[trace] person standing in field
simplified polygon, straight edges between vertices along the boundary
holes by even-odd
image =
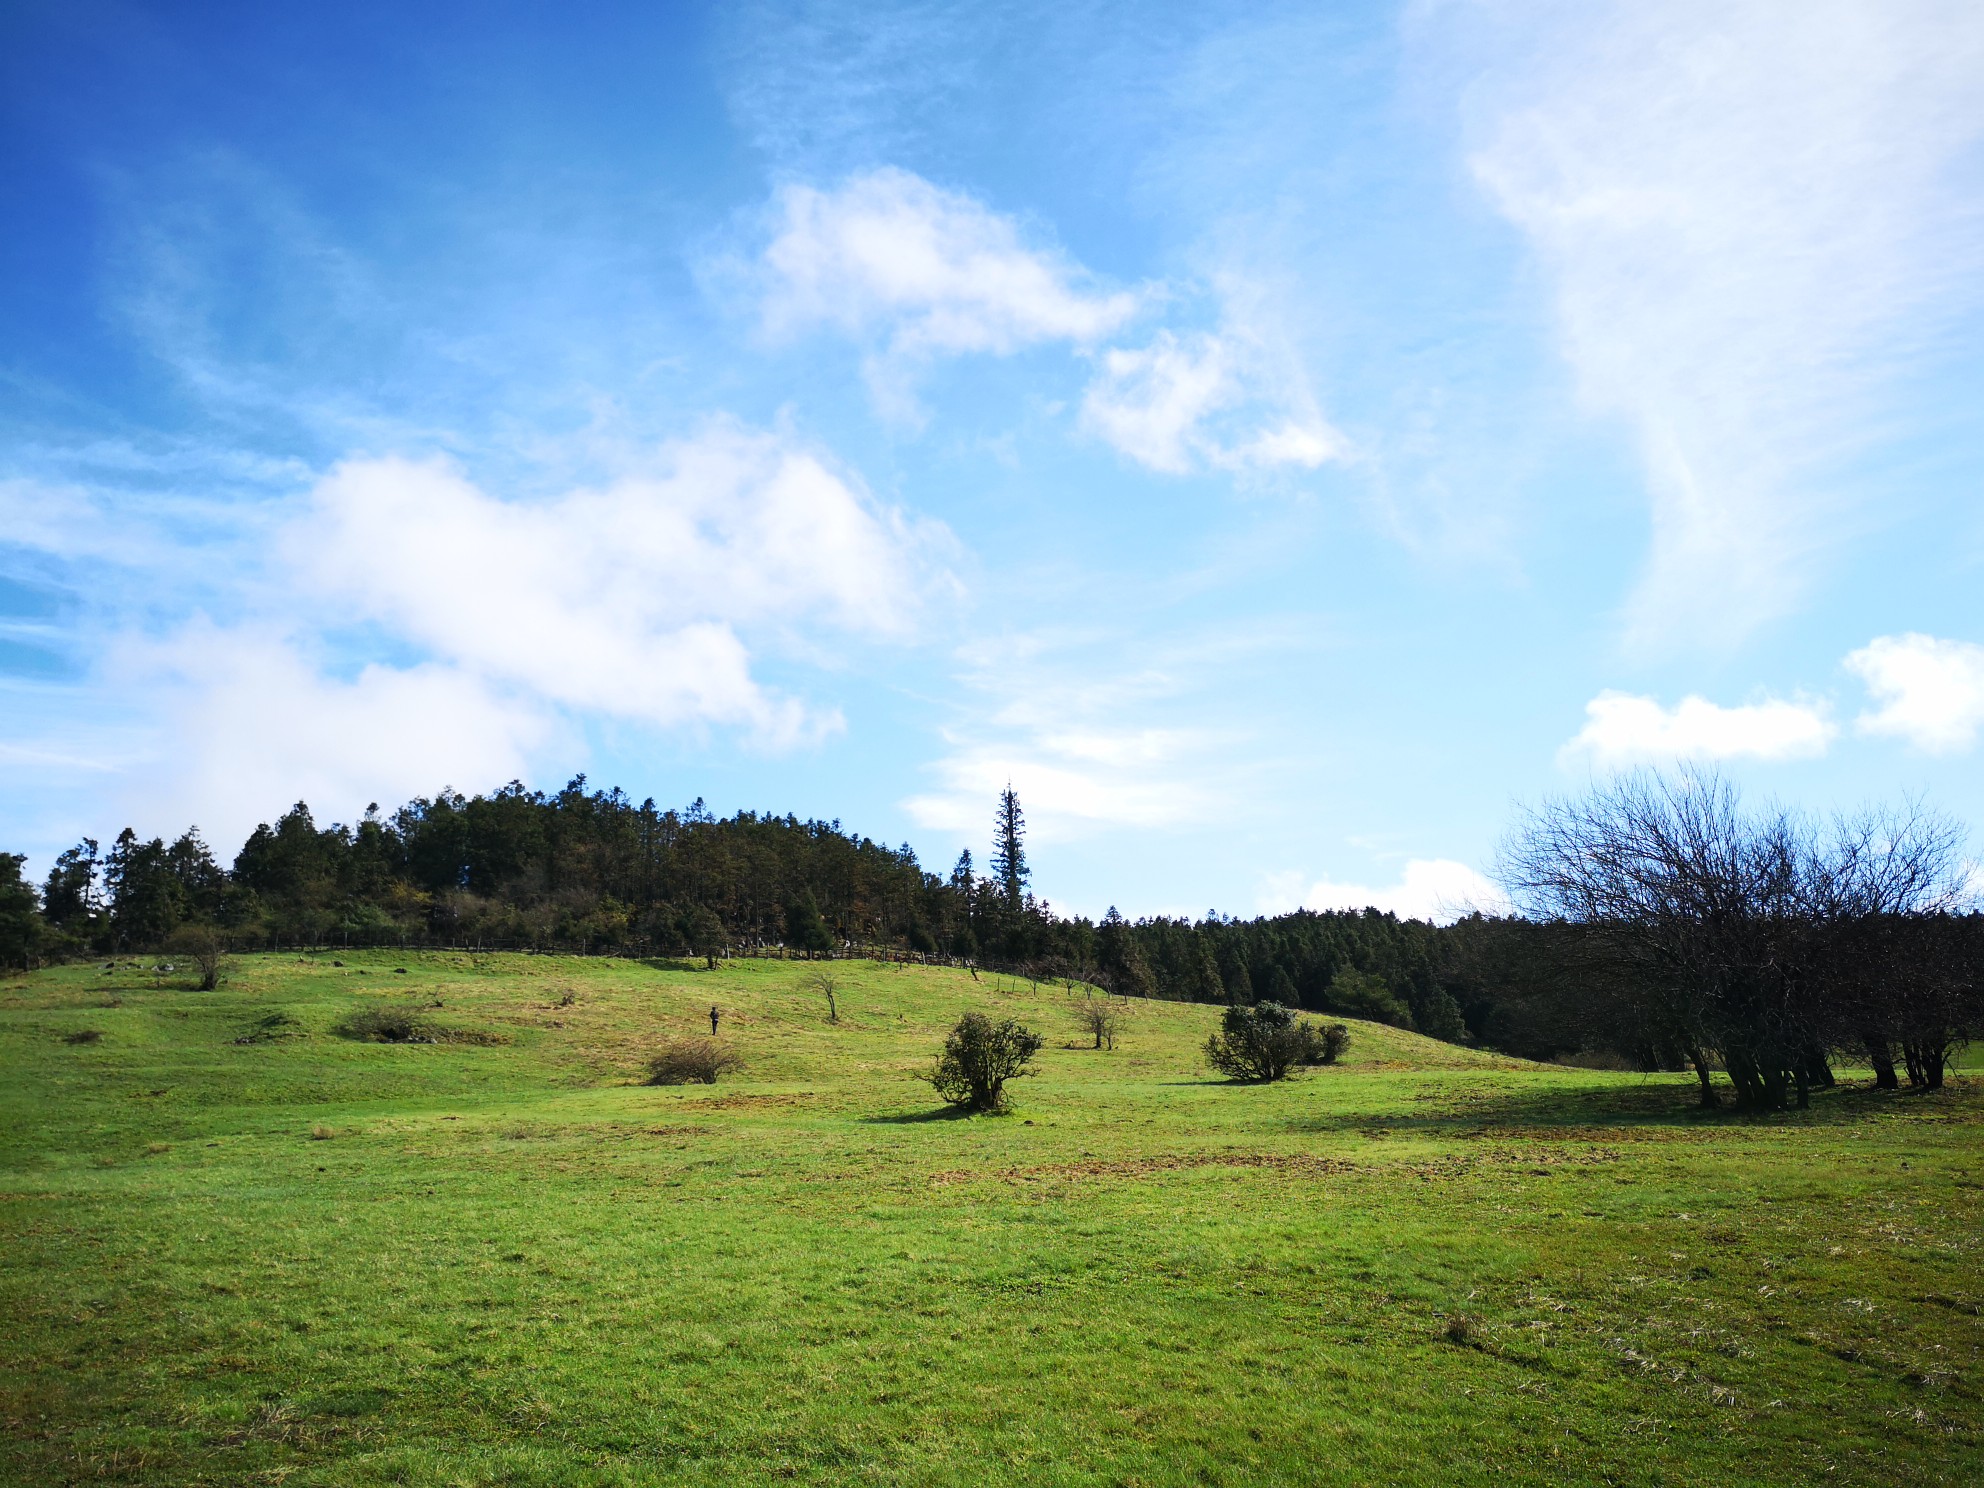
[[[717,1036],[719,1020],[719,1008],[713,1004],[709,1014],[712,1038]]]

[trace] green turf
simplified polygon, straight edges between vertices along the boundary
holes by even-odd
[[[626,961],[377,954],[243,959],[214,994],[86,965],[0,982],[0,1419],[0,1478],[16,1483],[691,1484],[1971,1483],[1979,1470],[1984,1102],[1972,1075],[1933,1095],[1825,1092],[1811,1112],[1771,1119],[1696,1116],[1689,1079],[1534,1067],[1359,1023],[1349,1063],[1263,1089],[1215,1081],[1197,1058],[1214,1009],[1137,1004],[1115,1052],[1079,1048],[1069,991],[944,970],[842,964],[839,1027],[793,963],[739,962],[719,972]],[[958,1012],[974,1007],[1027,1019],[1049,1042],[1008,1117],[949,1119],[915,1081]],[[714,1088],[636,1085],[643,1052],[670,1034],[704,1031],[713,1000],[748,1069]],[[421,1003],[434,1023],[486,1040],[403,1047],[351,1042],[331,1030],[358,1006]]]

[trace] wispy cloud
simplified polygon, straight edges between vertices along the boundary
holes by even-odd
[[[1926,753],[1951,753],[1972,747],[1984,725],[1984,646],[1916,633],[1878,638],[1846,657],[1844,665],[1863,681],[1878,705],[1856,718],[1856,729],[1863,734],[1901,738]]]
[[[1010,355],[1034,346],[1059,344],[1095,359],[1081,407],[1082,428],[1148,469],[1171,474],[1211,469],[1240,473],[1280,468],[1311,470],[1347,454],[1347,442],[1324,418],[1296,360],[1250,322],[1259,298],[1230,283],[1212,286],[1223,312],[1217,329],[1185,331],[1159,326],[1142,345],[1112,344],[1134,319],[1163,309],[1175,315],[1206,295],[1192,286],[1146,285],[1136,290],[1106,289],[1094,274],[972,196],[944,189],[907,171],[888,167],[852,177],[831,188],[789,183],[773,197],[770,239],[744,278],[756,290],[761,327],[774,342],[827,328],[862,346],[870,389],[885,414],[920,418],[913,390],[919,375],[934,359],[966,355]]]
[[[787,337],[820,327],[833,328],[867,345],[870,382],[886,405],[900,409],[915,369],[935,356],[1010,353],[1045,341],[1088,345],[1120,328],[1139,308],[1136,294],[1099,288],[1088,273],[1053,248],[1029,243],[1015,220],[906,171],[888,168],[853,177],[831,190],[793,183],[778,191],[773,208],[775,230],[762,255],[764,328],[773,337]]]
[[[1198,702],[1221,658],[1234,660],[1233,646],[1154,641],[1135,647],[1139,662],[1123,668],[1118,652],[1123,638],[1109,633],[1042,630],[976,643],[963,652],[960,684],[973,705],[940,734],[946,749],[929,767],[937,788],[909,796],[901,804],[923,826],[977,837],[989,801],[1010,780],[1020,794],[1038,836],[1049,842],[1114,827],[1161,828],[1211,820],[1228,809],[1246,771],[1234,762],[1235,729],[1207,725]]]
[[[1084,395],[1082,425],[1134,461],[1162,473],[1183,474],[1202,467],[1236,471],[1290,467],[1312,470],[1346,454],[1346,442],[1321,416],[1304,390],[1273,381],[1258,347],[1235,332],[1200,333],[1183,338],[1161,329],[1146,346],[1103,351],[1099,372]]]
[[[1823,754],[1838,731],[1821,703],[1772,699],[1731,708],[1691,695],[1670,709],[1652,697],[1607,690],[1586,704],[1587,723],[1560,753],[1560,764],[1583,762],[1605,768],[1644,762],[1747,759],[1774,761],[1813,757]]]
[[[1552,282],[1563,347],[1592,406],[1624,417],[1637,436],[1654,502],[1653,550],[1629,617],[1641,643],[1729,641],[1792,605],[1815,560],[1858,516],[1829,493],[1827,470],[1882,432],[1875,402],[1883,377],[1915,357],[1976,298],[1984,256],[1976,145],[1984,136],[1984,10],[1964,0],[1818,0],[1791,8],[1770,0],[1689,0],[1659,6],[1573,0],[1525,9],[1426,4],[1420,14],[1448,23],[1486,14],[1486,60],[1472,93],[1473,173],[1496,205],[1529,237]]]

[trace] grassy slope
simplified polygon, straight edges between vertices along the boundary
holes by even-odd
[[[936,970],[841,966],[843,1023],[832,1028],[793,964],[742,963],[722,971],[550,958],[357,956],[244,960],[220,993],[200,994],[80,966],[0,985],[0,1480],[17,1481],[604,1484],[792,1481],[932,1484],[1960,1482],[1980,1461],[1980,1135],[1984,1106],[1970,1081],[1934,1097],[1833,1093],[1808,1114],[1760,1122],[1690,1114],[1690,1081],[1532,1067],[1357,1024],[1350,1064],[1263,1089],[1213,1082],[1196,1058],[1213,1009],[1140,1004],[1115,1053],[1078,1048],[1066,992]],[[933,1119],[930,1092],[909,1079],[966,1006],[1025,1017],[1051,1044],[1009,1118]],[[641,1051],[669,1033],[703,1031],[712,1000],[751,1067],[715,1089],[634,1086]],[[431,1017],[508,1041],[404,1048],[349,1043],[327,1030],[367,998],[442,1003]],[[266,1011],[287,1011],[307,1036],[241,1046],[231,1041]]]

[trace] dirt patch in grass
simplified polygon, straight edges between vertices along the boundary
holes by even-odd
[[[778,1094],[731,1094],[685,1103],[701,1109],[736,1109],[775,1108],[797,1106],[816,1097],[813,1091]]]
[[[1096,1159],[995,1170],[953,1170],[932,1175],[933,1187],[986,1179],[1008,1182],[1033,1182],[1045,1179],[1140,1178],[1160,1173],[1213,1167],[1269,1170],[1318,1177],[1359,1171],[1359,1163],[1300,1154],[1216,1153],[1212,1154],[1168,1154],[1132,1159]]]

